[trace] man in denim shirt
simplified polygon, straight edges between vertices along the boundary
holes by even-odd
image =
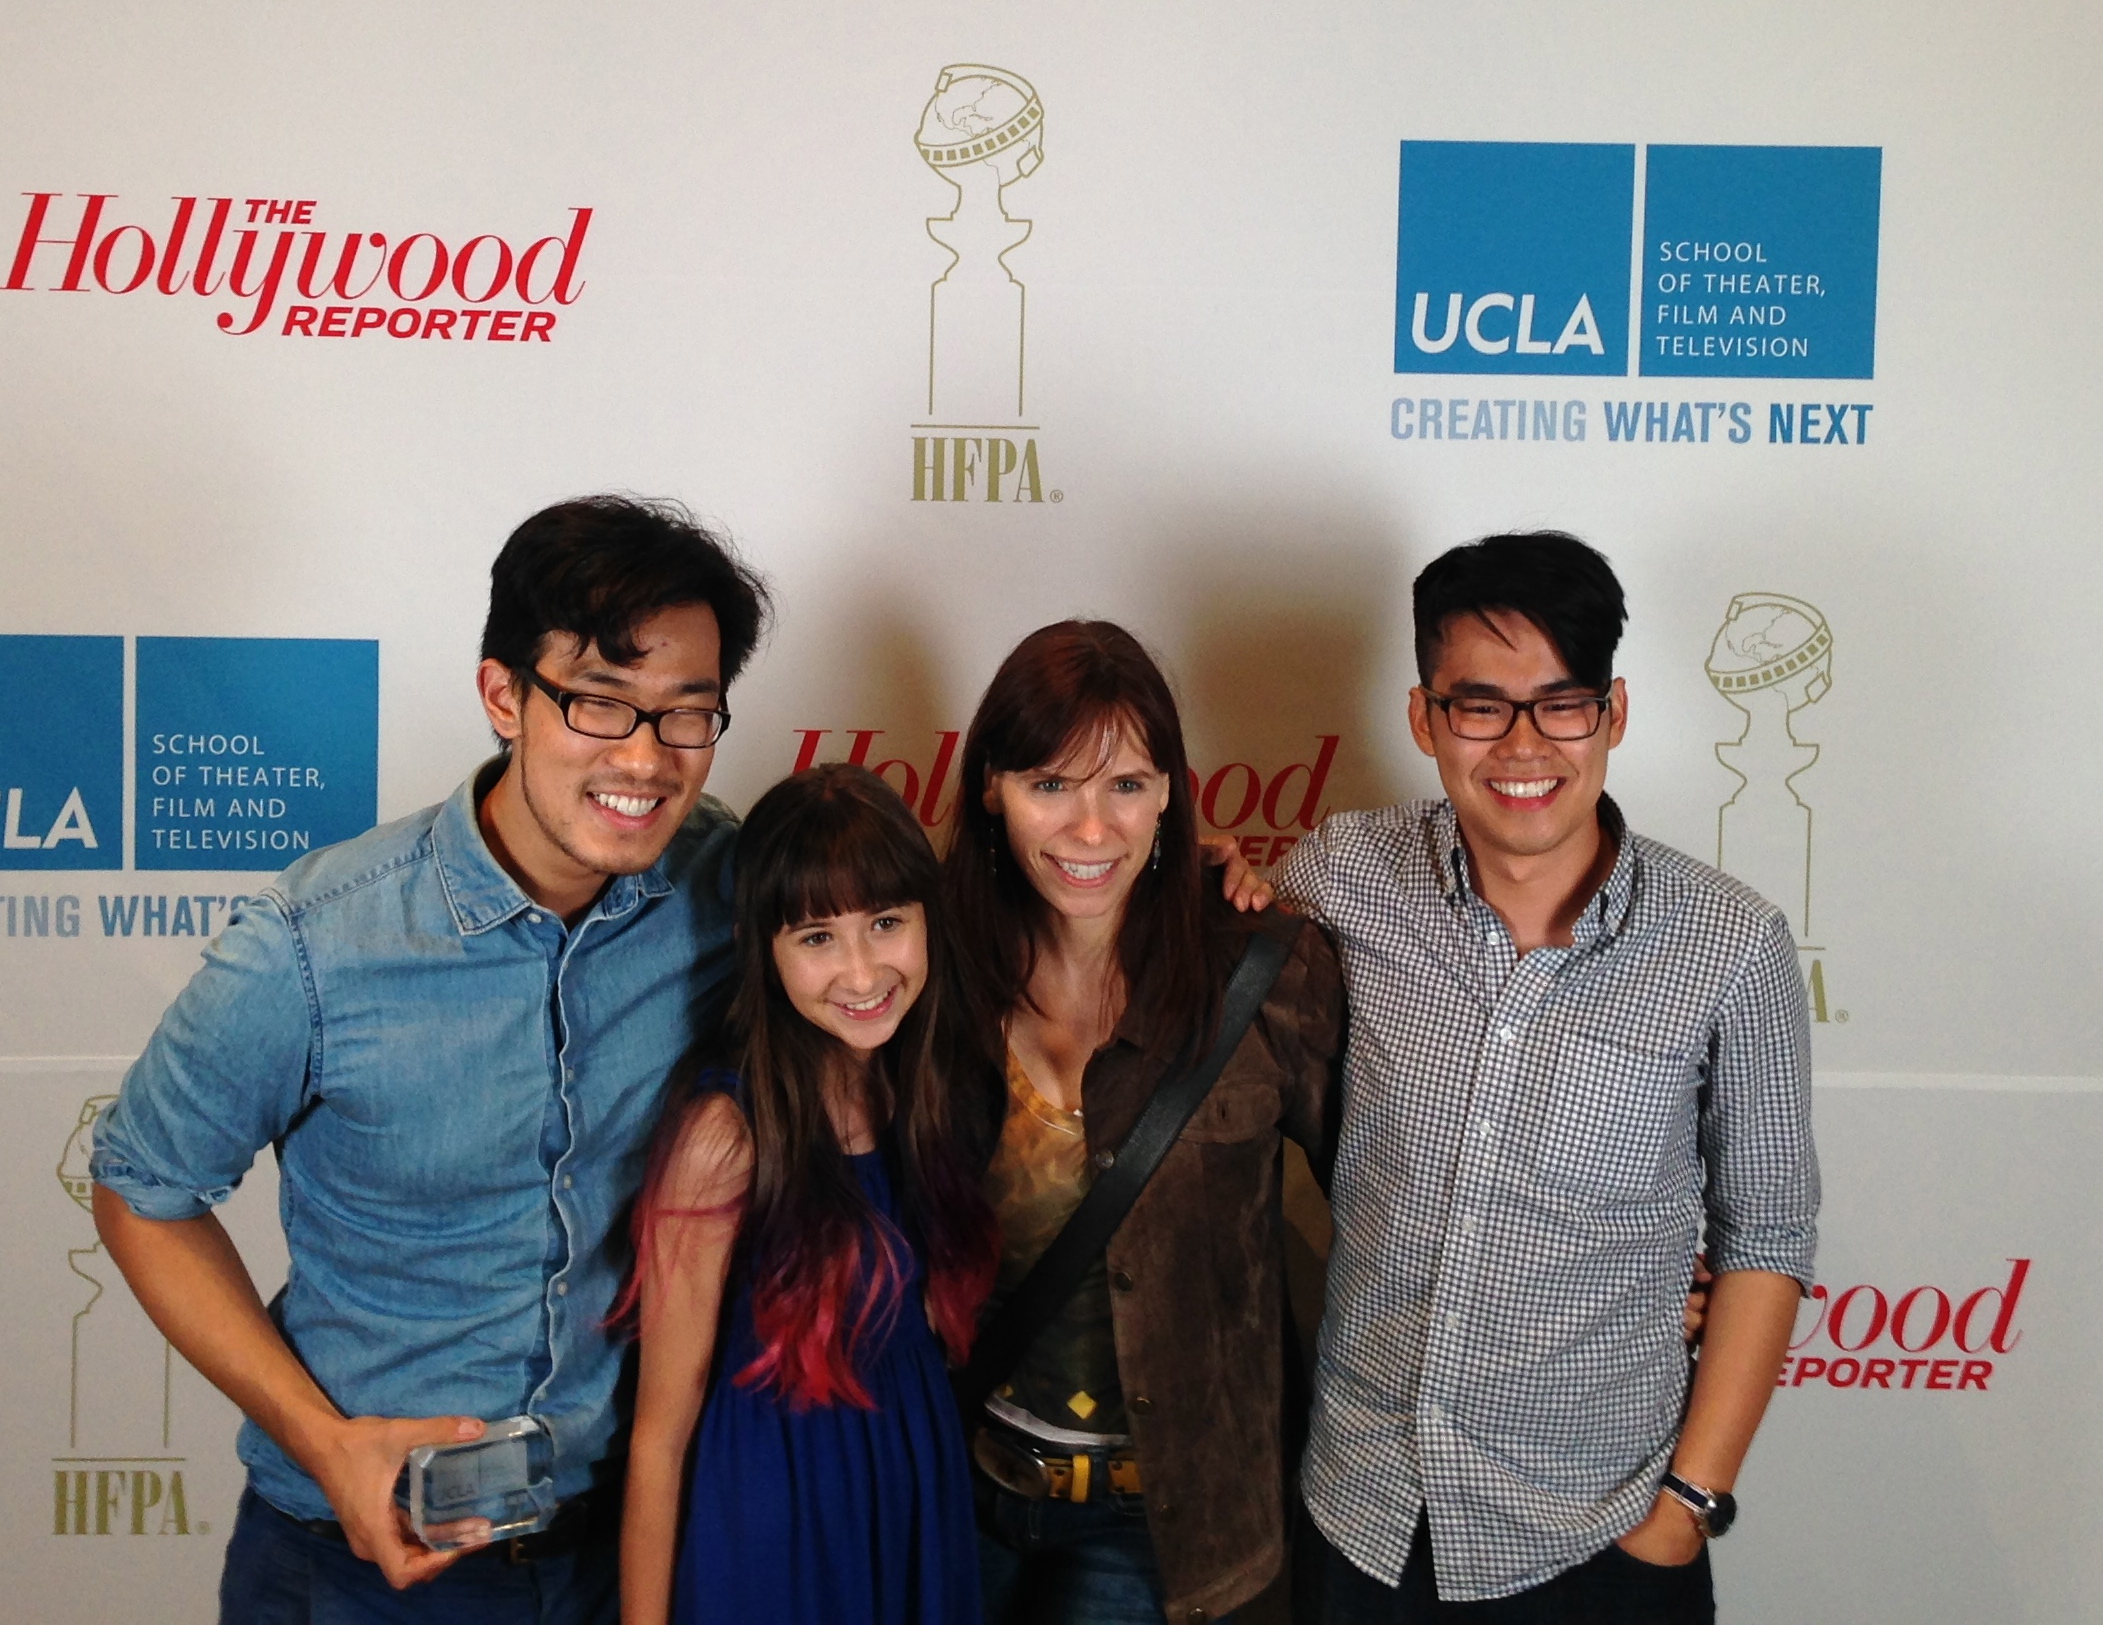
[[[520,525],[496,561],[477,686],[504,751],[445,802],[303,859],[237,911],[96,1126],[97,1226],[142,1303],[178,1350],[241,1407],[248,1482],[221,1586],[223,1620],[611,1620],[617,1617],[613,1463],[621,1348],[603,1326],[622,1271],[614,1230],[637,1184],[665,1079],[729,972],[731,820],[702,796],[730,685],[755,647],[768,605],[760,581],[676,507],[599,497],[552,507]],[[397,1509],[394,1486],[410,1449],[477,1439],[489,1420],[533,1416],[551,1438],[555,1520],[541,1533],[462,1554],[426,1548]],[[267,1309],[214,1214],[266,1144],[276,1148],[290,1269],[285,1289]]]

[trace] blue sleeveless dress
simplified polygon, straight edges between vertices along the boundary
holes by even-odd
[[[843,1405],[793,1409],[774,1392],[740,1385],[731,1378],[757,1354],[749,1284],[739,1285],[725,1317],[721,1346],[698,1431],[690,1497],[676,1573],[673,1617],[681,1625],[978,1625],[981,1616],[974,1509],[966,1448],[941,1349],[923,1313],[924,1265],[916,1247],[902,1302],[887,1335],[866,1340],[858,1371],[876,1409]],[[872,1207],[904,1228],[884,1155],[880,1150],[848,1159]]]

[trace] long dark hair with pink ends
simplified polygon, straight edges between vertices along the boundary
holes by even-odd
[[[1024,1002],[1051,911],[1011,853],[1004,823],[982,800],[993,774],[1061,767],[1082,774],[1104,768],[1121,732],[1137,743],[1168,780],[1169,801],[1160,823],[1159,858],[1136,877],[1119,930],[1118,956],[1126,987],[1126,1009],[1146,1036],[1149,1058],[1159,1059],[1212,1030],[1235,939],[1215,927],[1197,842],[1197,815],[1177,705],[1163,672],[1133,634],[1108,621],[1069,620],[1040,628],[1023,639],[997,670],[966,732],[944,880],[956,923],[958,951],[974,966],[975,1017],[984,1043],[996,1043],[1006,1014]]]
[[[889,1126],[904,1221],[925,1252],[929,1317],[951,1360],[962,1364],[998,1264],[998,1236],[952,1110],[961,1088],[988,1065],[964,1014],[937,860],[915,818],[892,789],[866,768],[832,762],[792,775],[762,795],[742,827],[737,845],[735,903],[738,987],[727,1018],[721,1065],[703,1069],[666,1114],[634,1221],[637,1265],[618,1311],[633,1317],[639,1283],[658,1246],[677,1244],[662,1199],[669,1151],[702,1099],[734,1073],[754,1144],[753,1174],[738,1242],[738,1267],[750,1285],[760,1355],[733,1376],[739,1383],[771,1388],[795,1404],[873,1404],[856,1373],[857,1348],[902,1311],[906,1238],[869,1207],[824,1106],[824,1081],[845,1047],[795,1010],[782,985],[772,952],[777,932],[810,920],[917,903],[926,911],[927,983],[891,1039],[868,1058],[871,1120]]]

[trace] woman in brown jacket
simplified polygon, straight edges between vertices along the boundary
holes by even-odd
[[[1237,914],[1201,870],[1191,781],[1174,700],[1160,670],[1132,636],[1111,623],[1071,621],[1031,633],[996,673],[965,738],[960,795],[946,867],[962,965],[981,997],[981,1021],[1007,1077],[986,1183],[1005,1235],[995,1311],[1061,1228],[1106,1152],[1120,1144],[1153,1090],[1185,1052],[1210,1048],[1225,985],[1251,931],[1287,938],[1291,955],[1252,1027],[1080,1288],[1038,1335],[974,1422],[982,1491],[981,1556],[989,1622],[1218,1620],[1265,1588],[1284,1558],[1282,1133],[1292,1135],[1322,1169],[1343,1019],[1338,961],[1316,927],[1287,914]]]

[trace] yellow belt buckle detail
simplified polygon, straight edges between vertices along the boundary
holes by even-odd
[[[1092,1459],[1089,1455],[1077,1453],[1071,1458],[1072,1472],[1069,1499],[1076,1504],[1086,1503],[1089,1496],[1092,1467]]]

